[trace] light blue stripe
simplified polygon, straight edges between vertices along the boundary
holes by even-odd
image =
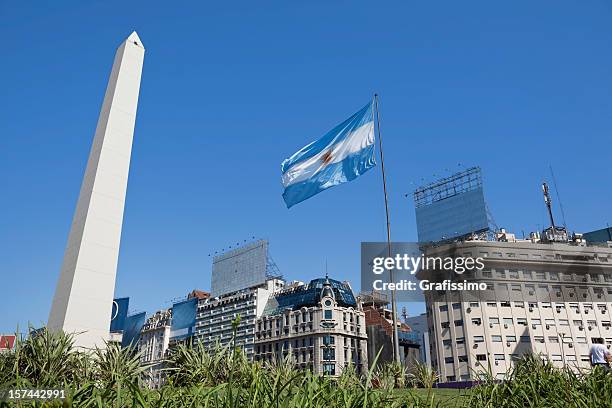
[[[345,139],[352,131],[368,123],[373,121],[372,116],[372,102],[370,102],[356,113],[327,133],[321,138],[313,142],[301,149],[290,157],[284,160],[281,165],[281,170],[283,174],[296,163],[306,160],[316,155],[325,150],[330,146],[338,143]]]
[[[309,179],[289,186],[284,190],[283,197],[288,208],[309,198],[324,190],[332,187],[352,180],[374,167],[376,163],[374,156],[375,151],[374,145],[370,145],[360,151],[348,156],[343,161],[331,164]]]

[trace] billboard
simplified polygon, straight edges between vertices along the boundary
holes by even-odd
[[[173,304],[172,311],[172,316],[170,336],[173,340],[186,338],[192,335],[195,327],[198,298],[191,298],[181,302]]]
[[[587,242],[594,243],[604,243],[608,241],[612,241],[612,227],[606,227],[606,228],[590,232],[584,233],[583,237]]]
[[[474,167],[417,189],[414,193],[418,238],[419,243],[439,242],[451,240],[488,231],[489,225],[484,195],[480,168]]]
[[[124,328],[128,312],[129,302],[129,297],[124,298],[117,298],[113,300],[110,328],[110,332],[120,332],[124,330]]]
[[[122,347],[126,347],[131,345],[135,346],[138,342],[141,330],[145,322],[146,312],[142,312],[134,315],[127,316],[125,320],[125,324],[123,330]]]
[[[213,258],[211,286],[211,296],[218,296],[265,283],[267,276],[268,250],[268,241],[264,240],[258,240],[258,241],[248,244]]]

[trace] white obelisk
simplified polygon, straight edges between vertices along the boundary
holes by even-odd
[[[52,331],[62,330],[68,333],[77,333],[75,345],[80,348],[104,347],[104,341],[108,340],[118,258],[136,112],[145,50],[135,31],[118,48],[107,87],[68,239],[60,274],[52,304],[47,327]]]

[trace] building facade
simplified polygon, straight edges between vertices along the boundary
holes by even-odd
[[[222,346],[228,346],[233,338],[234,334],[232,322],[240,315],[240,322],[236,330],[235,345],[243,349],[249,359],[253,359],[253,348],[255,337],[255,329],[256,319],[262,315],[266,304],[270,296],[284,286],[284,282],[280,279],[269,279],[264,284],[208,299],[203,299],[198,302],[195,328],[194,343],[201,343],[208,348],[212,348],[218,343]]]
[[[312,280],[308,285],[299,282],[289,286],[269,299],[263,314],[256,322],[255,331],[255,361],[271,363],[290,357],[297,367],[310,370],[317,374],[335,376],[339,375],[346,366],[353,365],[358,372],[364,372],[367,368],[367,338],[365,326],[365,316],[360,303],[356,299],[349,284],[325,278]]]
[[[365,317],[368,350],[367,351],[368,361],[371,369],[376,360],[377,365],[387,363],[391,363],[394,361],[393,350],[393,321],[392,312],[389,308],[389,303],[385,294],[377,292],[359,294]],[[411,327],[405,323],[398,322],[398,335],[400,355],[400,363],[406,367],[410,368],[415,362],[420,360],[420,351],[419,334],[413,331]]]
[[[589,350],[594,338],[603,338],[609,349],[612,345],[612,243],[591,246],[579,239],[566,242],[543,242],[534,233],[531,240],[516,240],[512,234],[500,234],[497,241],[468,241],[431,247],[426,252],[427,256],[482,257],[486,260],[484,269],[476,273],[473,280],[488,283],[488,293],[496,293],[490,297],[472,298],[468,301],[458,292],[426,292],[426,301],[432,363],[441,376],[441,381],[458,381],[475,380],[489,368],[497,378],[503,379],[512,367],[515,360],[526,354],[535,354],[559,367],[564,365],[574,368],[586,368],[590,366]]]
[[[418,342],[420,346],[419,351],[419,361],[431,367],[430,339],[428,321],[426,312],[416,316],[405,318],[405,322],[418,337]]]
[[[168,309],[159,311],[147,319],[141,331],[138,346],[138,348],[141,353],[141,365],[150,366],[145,374],[145,382],[151,388],[159,388],[164,381],[162,367],[163,369],[163,362],[169,347],[171,326],[172,314],[172,309]]]

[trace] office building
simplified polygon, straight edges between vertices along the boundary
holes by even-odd
[[[240,315],[240,321],[236,332],[235,345],[243,349],[249,359],[253,358],[253,348],[255,336],[255,323],[257,318],[262,316],[266,303],[271,295],[283,287],[284,283],[281,279],[269,279],[262,284],[211,298],[199,300],[197,307],[194,342],[203,344],[211,350],[217,342],[222,346],[227,346],[234,336],[232,322]]]
[[[297,367],[310,370],[317,374],[333,376],[338,376],[347,365],[352,364],[360,374],[367,369],[367,340],[365,318],[361,305],[356,299],[349,284],[325,278],[312,280],[308,285],[298,281],[270,297],[266,305],[263,315],[256,320],[255,329],[255,360],[264,363],[271,363],[287,358],[292,360]]]
[[[432,257],[484,257],[485,269],[465,278],[487,283],[488,287],[484,294],[467,300],[461,292],[427,291],[426,299],[432,363],[445,382],[475,380],[490,367],[494,376],[502,380],[512,367],[515,360],[526,354],[534,353],[560,367],[565,365],[574,369],[585,369],[590,366],[589,351],[593,338],[604,338],[608,348],[612,348],[612,244],[588,244],[576,233],[573,240],[566,240],[566,234],[553,234],[547,229],[541,240],[539,234],[531,234],[531,239],[520,240],[502,230],[495,241],[474,240],[444,244],[427,248],[426,255]]]

